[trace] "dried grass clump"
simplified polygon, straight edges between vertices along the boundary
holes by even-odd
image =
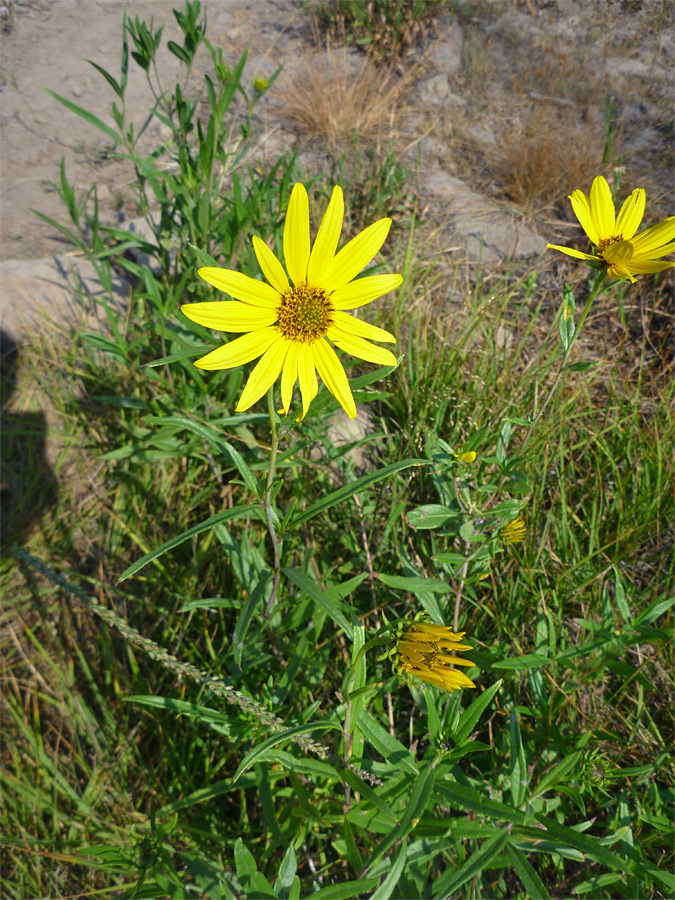
[[[402,110],[402,99],[415,75],[414,70],[400,77],[394,71],[378,68],[368,59],[358,60],[356,67],[354,54],[342,49],[314,53],[286,78],[278,82],[278,113],[300,133],[320,139],[334,156],[345,146],[352,135],[375,141],[394,137],[398,131],[398,124]]]
[[[587,185],[592,177],[602,171],[606,134],[597,127],[580,122],[570,112],[535,109],[523,124],[513,129],[507,128],[499,138],[498,148],[488,155],[488,165],[494,177],[498,180],[505,195],[514,202],[534,212],[558,201],[573,189]]]

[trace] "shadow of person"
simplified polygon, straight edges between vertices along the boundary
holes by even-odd
[[[45,413],[40,411],[13,411],[12,406],[17,386],[20,351],[9,334],[0,328],[0,551],[4,554],[14,542],[21,543],[55,503],[58,495],[57,480],[49,464],[46,454],[47,423]]]

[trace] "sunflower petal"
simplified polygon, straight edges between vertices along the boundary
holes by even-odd
[[[268,348],[251,373],[237,404],[235,411],[242,412],[248,409],[264,395],[277,379],[282,370],[291,342],[280,337]]]
[[[593,244],[597,247],[600,239],[592,218],[588,199],[584,193],[580,190],[575,190],[568,198],[571,202],[575,214],[585,232]]]
[[[624,240],[630,240],[634,235],[642,220],[644,213],[646,201],[646,194],[644,189],[637,188],[633,191],[623,204],[616,221],[616,234]]]
[[[303,412],[297,421],[303,420],[309,409],[311,402],[316,396],[318,392],[318,384],[314,359],[311,345],[307,343],[302,343],[300,349],[297,362],[298,374],[303,406]]]
[[[281,338],[277,327],[257,329],[217,348],[205,356],[195,361],[194,365],[200,369],[214,370],[232,368],[246,363],[262,355],[275,342]]]
[[[287,211],[283,237],[283,250],[287,270],[295,286],[302,284],[307,278],[307,270],[310,252],[309,211],[308,196],[303,184],[298,182],[293,187]]]
[[[182,305],[181,310],[186,317],[195,322],[206,327],[227,332],[248,332],[272,325],[277,321],[278,313],[276,309],[268,309],[254,306],[237,301],[215,301]]]
[[[358,336],[346,333],[334,325],[329,328],[326,336],[340,349],[360,359],[380,365],[391,366],[397,366],[397,359],[389,350],[372,344]]]
[[[375,256],[379,251],[387,236],[391,225],[391,219],[385,217],[375,222],[350,241],[339,251],[325,272],[323,288],[331,293],[340,289],[354,278]]]
[[[653,251],[645,253],[640,253],[634,258],[638,258],[641,260],[650,260],[657,259],[675,252],[675,242],[660,247]]]
[[[203,267],[198,270],[198,275],[208,283],[236,299],[255,306],[272,309],[279,306],[281,299],[280,293],[270,285],[235,271],[216,267]]]
[[[288,413],[292,398],[293,389],[298,377],[298,358],[302,344],[294,340],[290,345],[283,368],[281,382],[281,389],[282,411],[285,415]]]
[[[270,248],[258,236],[253,236],[252,241],[255,253],[262,271],[268,282],[282,295],[286,293],[290,288],[289,282],[281,264]]]
[[[597,176],[592,183],[590,194],[590,204],[591,214],[594,226],[600,240],[607,239],[615,236],[615,211],[610,189],[607,182],[603,176]]]
[[[571,248],[551,244],[547,244],[547,249],[555,249],[575,258],[589,261],[602,261],[598,256],[590,254]]]
[[[641,258],[631,260],[629,265],[631,273],[638,274],[650,274],[663,271],[667,269],[675,267],[675,262],[663,260],[652,260]]]
[[[342,365],[334,351],[326,341],[322,338],[311,345],[314,361],[319,374],[328,389],[338,401],[350,418],[356,418],[357,413],[355,404],[347,376]]]
[[[342,189],[336,185],[333,190],[329,203],[316,236],[310,257],[307,272],[308,283],[320,286],[323,282],[324,275],[333,260],[341,232],[344,214],[344,201]]]
[[[366,305],[375,299],[399,287],[403,279],[400,274],[388,274],[384,275],[369,276],[352,281],[334,292],[330,299],[336,309],[352,309]]]
[[[635,256],[642,256],[646,254],[652,254],[658,251],[661,247],[670,243],[675,239],[675,216],[666,219],[650,227],[640,234],[633,238],[632,242]]]
[[[371,340],[396,343],[396,339],[393,335],[383,329],[364,321],[358,319],[348,313],[336,311],[333,315],[334,324],[347,333]]]

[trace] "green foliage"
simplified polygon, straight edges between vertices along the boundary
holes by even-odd
[[[107,134],[133,166],[146,232],[100,227],[95,188],[79,198],[62,168],[59,190],[72,220],[66,237],[93,261],[108,292],[119,267],[133,279],[129,310],[103,300],[107,330],[35,346],[35,374],[52,398],[68,437],[91,463],[83,488],[66,481],[48,525],[3,563],[8,597],[2,622],[5,752],[0,780],[4,825],[4,895],[19,898],[113,891],[120,897],[418,898],[571,896],[657,898],[673,893],[672,626],[675,574],[672,552],[674,386],[646,354],[635,360],[628,341],[610,368],[569,361],[600,281],[586,288],[581,316],[569,287],[551,310],[535,272],[476,282],[459,307],[448,305],[448,274],[432,259],[409,208],[396,206],[400,184],[393,169],[367,185],[345,183],[347,201],[362,194],[363,224],[388,211],[398,219],[392,266],[406,277],[394,304],[380,316],[406,352],[396,371],[349,369],[356,397],[373,411],[369,433],[340,442],[331,424],[338,405],[323,389],[302,424],[272,416],[278,463],[269,478],[270,418],[258,409],[234,414],[242,370],[204,375],[188,361],[215,344],[212,334],[181,319],[178,303],[212,296],[195,275],[199,265],[216,263],[259,275],[249,236],[258,232],[280,252],[283,216],[297,164],[290,155],[262,174],[252,158],[254,93],[243,88],[245,54],[231,70],[208,41],[198,1],[175,14],[185,39],[167,47],[187,68],[205,50],[212,66],[203,83],[204,109],[177,84],[171,94],[159,92],[154,65],[163,35],[142,21],[126,19],[120,77],[101,71],[115,95],[110,126],[64,98],[59,102]],[[477,691],[449,694],[396,680],[384,650],[386,622],[418,611],[467,632]],[[146,123],[128,123],[123,105],[131,59],[158,90]],[[166,145],[142,156],[137,140],[154,116],[171,130]],[[505,540],[504,526],[523,513],[527,526],[523,541]]]
[[[423,30],[425,25],[444,7],[451,8],[455,5],[445,0],[335,0],[328,2],[321,0],[305,0],[305,7],[312,15],[320,32],[335,33],[342,35],[348,44],[364,48],[375,61],[389,63],[403,56]]]

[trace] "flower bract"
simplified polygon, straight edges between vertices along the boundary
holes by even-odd
[[[235,410],[245,411],[258,401],[281,375],[281,411],[288,413],[295,384],[299,382],[304,418],[318,390],[317,373],[350,417],[356,418],[356,407],[346,373],[332,345],[360,359],[384,366],[397,366],[395,355],[370,341],[395,342],[395,336],[346,312],[364,305],[398,287],[403,280],[400,274],[384,274],[355,278],[378,253],[390,231],[391,219],[383,218],[370,225],[336,253],[344,215],[343,190],[336,185],[311,248],[308,197],[304,185],[296,183],[291,194],[283,234],[283,247],[286,271],[265,242],[253,236],[253,248],[267,283],[226,268],[204,267],[198,273],[208,283],[231,296],[233,300],[187,304],[180,310],[194,322],[216,330],[245,333],[194,362],[197,367],[211,370],[232,368],[260,358],[250,375]]]
[[[418,614],[413,620],[409,616],[399,621],[395,627],[395,642],[389,654],[393,662],[394,670],[397,675],[408,677],[412,676],[451,692],[463,688],[475,688],[474,683],[456,666],[473,667],[473,662],[456,654],[472,649],[472,645],[463,642],[464,632],[456,633],[451,628],[432,623],[425,614]]]
[[[645,192],[642,188],[635,189],[622,205],[620,212],[616,216],[609,186],[604,177],[599,176],[594,179],[588,198],[581,190],[575,190],[569,197],[576,216],[597,252],[589,254],[572,248],[549,244],[547,248],[556,249],[570,256],[584,260],[597,267],[603,268],[611,278],[636,282],[635,275],[655,273],[675,266],[675,262],[660,259],[675,251],[675,216],[670,217],[640,233],[636,234],[644,213],[646,198]]]

